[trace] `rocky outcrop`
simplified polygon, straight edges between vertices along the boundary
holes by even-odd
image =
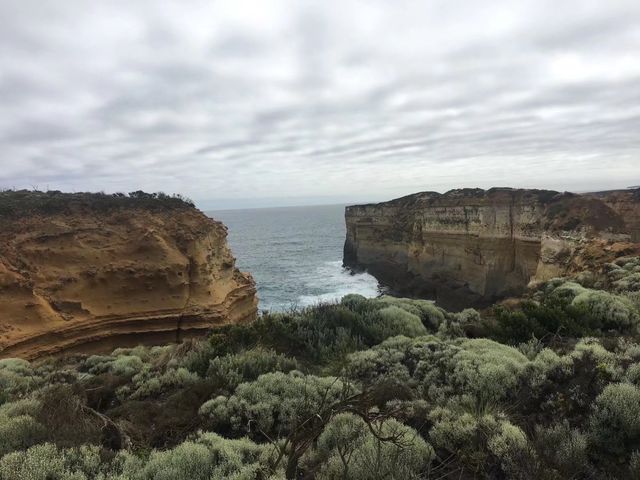
[[[235,269],[233,257],[226,243],[227,229],[222,223],[212,220],[185,202],[148,196],[136,198],[93,195],[40,194],[34,203],[31,198],[16,203],[14,196],[0,195],[0,357],[33,358],[60,352],[85,352],[106,351],[115,347],[168,342],[206,333],[213,325],[249,321],[255,317],[257,310],[256,290],[252,277]],[[21,210],[22,203],[29,206]]]
[[[596,256],[600,261],[637,250],[636,228],[638,216],[634,214],[640,204],[637,192],[628,191],[583,195],[540,190],[523,190],[496,188],[490,190],[472,189],[453,190],[444,194],[425,192],[378,204],[351,206],[346,209],[347,236],[344,251],[344,266],[359,270],[366,269],[396,294],[432,298],[448,309],[459,309],[469,306],[484,306],[504,297],[521,294],[531,282],[541,281],[567,273]]]

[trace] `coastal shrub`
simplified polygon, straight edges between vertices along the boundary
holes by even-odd
[[[452,375],[451,380],[457,384],[461,391],[469,393],[480,400],[489,402],[500,400],[515,388],[528,361],[526,357],[516,349],[485,339],[465,339],[459,342],[460,350],[453,356]]]
[[[624,297],[626,297],[631,303],[635,308],[636,310],[640,312],[640,291],[636,290],[638,291],[628,292],[623,292]]]
[[[15,450],[21,450],[40,442],[45,438],[46,431],[43,425],[37,422],[34,417],[38,412],[40,408],[40,403],[34,399],[23,399],[12,402],[6,403],[0,406],[0,457],[5,454]]]
[[[548,297],[541,302],[525,301],[521,303],[518,310],[513,310],[500,306],[493,307],[497,323],[497,326],[492,333],[494,337],[504,342],[513,343],[519,343],[526,342],[532,339],[542,339],[554,335],[582,336],[597,332],[601,325],[600,321],[595,321],[585,313],[585,309],[566,302],[564,298]]]
[[[143,367],[144,363],[140,357],[133,355],[123,355],[115,357],[116,358],[110,367],[111,372],[117,375],[128,377],[130,377],[138,373]]]
[[[197,374],[189,371],[183,367],[178,368],[171,368],[162,373],[156,372],[149,369],[143,371],[137,374],[132,378],[131,385],[120,389],[118,393],[120,397],[128,397],[134,399],[141,399],[149,397],[157,397],[164,393],[196,384],[201,379]]]
[[[347,359],[344,371],[346,377],[362,383],[371,385],[383,381],[393,381],[413,389],[423,397],[432,401],[442,402],[453,395],[465,395],[481,403],[497,402],[503,399],[514,392],[530,362],[521,352],[514,348],[486,339],[462,339],[444,340],[431,335],[412,339],[405,337],[394,337],[368,350],[351,354]]]
[[[37,374],[28,361],[20,359],[10,358],[12,359],[0,359],[0,390],[5,396],[5,401],[10,398],[23,396],[44,383],[43,379]]]
[[[447,313],[444,320],[440,322],[439,326],[437,330],[439,336],[443,338],[457,338],[467,336],[466,331],[472,331],[485,328],[482,324],[482,319],[480,313],[474,309],[467,309],[456,313]]]
[[[23,452],[14,452],[4,456],[0,461],[0,480],[88,480],[98,478],[102,466],[98,447],[92,446],[83,446],[78,448],[63,450],[58,449],[54,444],[47,443],[34,446]]]
[[[282,372],[287,373],[298,368],[298,362],[294,359],[289,358],[272,350],[268,350],[261,348],[258,348],[231,355],[227,355],[211,360],[206,376],[212,378],[216,379],[229,388],[233,390],[240,384],[244,382],[256,380],[260,375],[271,372]]]
[[[357,294],[348,294],[341,298],[340,304],[346,307],[350,310],[354,312],[361,313],[371,309],[369,299],[361,295]]]
[[[603,291],[598,291],[590,290],[582,293],[575,297],[572,303],[573,306],[584,309],[590,317],[601,321],[603,328],[614,329],[621,331],[632,331],[636,329],[640,318],[636,309],[629,299]]]
[[[640,387],[640,363],[636,363],[629,366],[627,370],[625,375],[625,379],[629,382],[639,387]]]
[[[131,474],[133,478],[143,480],[221,480],[226,479],[249,480],[266,478],[268,470],[269,453],[273,447],[266,445],[258,445],[245,438],[239,439],[226,439],[214,433],[201,433],[195,440],[185,442],[173,449],[165,451],[153,451],[148,460],[137,472],[135,464],[129,464],[124,473]]]
[[[387,338],[402,335],[409,337],[415,337],[427,334],[427,331],[419,317],[399,307],[392,305],[379,310],[372,315],[369,320],[373,342],[377,343],[381,342]]]
[[[217,428],[228,429],[237,432],[252,432],[259,431],[272,435],[286,435],[307,419],[320,413],[342,399],[356,392],[354,388],[336,378],[305,375],[295,371],[289,373],[275,372],[262,375],[255,381],[240,384],[232,396],[219,396],[203,404],[200,409],[200,414],[209,419]]]
[[[566,374],[571,374],[570,369],[572,366],[572,360],[568,358],[562,357],[549,348],[544,348],[536,354],[525,367],[522,377],[524,379],[524,383],[535,391],[548,380],[550,374],[555,371],[564,369]]]
[[[599,449],[620,455],[630,451],[630,447],[640,445],[640,387],[626,383],[607,385],[602,392],[595,400],[594,408],[589,420],[590,432],[594,443]]]
[[[89,208],[95,211],[110,211],[118,209],[137,208],[153,211],[161,211],[190,208],[194,208],[194,204],[190,199],[178,194],[170,195],[162,192],[148,193],[141,191],[130,192],[129,194],[119,193],[114,194],[85,192],[65,193],[58,191],[16,190],[0,190],[0,217],[23,217],[36,214],[62,214],[76,209]]]
[[[344,371],[344,375],[348,378],[367,385],[373,385],[377,383],[389,381],[402,385],[408,385],[411,381],[411,374],[408,367],[404,363],[406,352],[404,349],[400,348],[398,343],[387,340],[376,347],[351,354],[348,358]],[[395,337],[395,339],[408,339],[407,337]]]
[[[10,416],[0,415],[0,456],[4,455],[15,450],[23,450],[39,442],[45,438],[46,431],[43,425],[37,422],[32,416],[26,415],[18,415]]]
[[[634,257],[636,258],[619,259],[615,263],[607,265],[607,276],[612,288],[616,291],[621,293],[630,292],[640,292],[640,257]]]
[[[25,452],[14,452],[4,456],[0,460],[0,479],[5,480],[43,480],[56,479],[65,480],[73,478],[72,475],[80,472],[72,472],[65,468],[64,460],[55,445],[51,444],[36,445]],[[85,480],[87,477],[81,474],[74,476],[79,480]]]
[[[518,350],[530,360],[534,360],[540,352],[544,349],[544,345],[541,341],[536,338],[531,338],[529,341],[521,343],[517,346]]]
[[[504,472],[511,478],[529,478],[532,472],[532,465],[534,465],[535,457],[526,435],[520,428],[506,421],[499,422],[498,431],[489,438],[487,444],[489,449],[497,458]]]
[[[453,408],[437,407],[432,410],[429,417],[433,425],[429,433],[429,437],[434,446],[456,455],[461,463],[470,471],[478,473],[488,471],[493,464],[498,464],[507,475],[507,478],[528,478],[535,466],[535,453],[524,432],[517,426],[506,420],[502,414],[491,413],[488,409],[483,412],[467,410],[468,406],[463,408],[457,407]]]
[[[590,359],[595,365],[597,370],[596,373],[608,382],[614,381],[618,381],[623,377],[623,372],[618,357],[613,353],[604,348],[597,338],[583,338],[575,345],[573,350],[567,358],[575,363],[580,360]]]
[[[592,289],[558,280],[509,312],[504,336],[498,318],[482,318],[475,310],[445,313],[431,303],[407,299],[346,297],[339,303],[262,316],[254,322],[215,328],[211,339],[167,346],[118,349],[109,355],[77,355],[36,363],[19,360],[0,360],[0,478],[59,480],[135,480],[219,478],[284,478],[284,469],[301,478],[459,478],[540,478],[632,478],[639,466],[640,419],[640,345],[633,329],[607,327],[614,315],[587,304],[573,306],[574,300]],[[616,281],[634,272],[615,266]],[[590,285],[609,285],[596,275]],[[526,319],[524,325],[515,322],[519,315]],[[528,321],[539,335],[531,336]]]
[[[497,326],[493,329],[492,336],[504,342],[520,343],[528,341],[532,338],[540,339],[558,335],[578,337],[592,335],[600,335],[608,331],[614,331],[622,333],[637,333],[640,316],[637,308],[629,298],[604,291],[586,288],[577,283],[558,279],[549,282],[537,296],[537,301],[523,301],[516,310],[500,306],[493,307]]]
[[[434,302],[426,300],[401,298],[389,296],[383,296],[379,298],[367,300],[371,305],[378,308],[382,307],[393,306],[404,310],[419,317],[423,323],[425,327],[431,330],[437,330],[440,325],[445,319],[445,311],[439,307],[436,306]]]
[[[345,412],[336,416],[330,421],[318,439],[316,450],[305,460],[309,464],[318,463],[316,478],[320,480],[328,480],[338,478],[351,480],[414,479],[420,478],[428,472],[430,464],[434,457],[434,452],[431,446],[414,430],[393,419],[374,424],[370,430],[362,418]]]
[[[313,307],[282,313],[270,313],[263,315],[251,324],[225,326],[216,329],[211,337],[210,346],[192,357],[190,369],[196,369],[202,376],[206,373],[208,362],[217,357],[252,349],[258,346],[289,356],[325,364],[341,358],[350,353],[379,343],[391,336],[402,335],[413,337],[427,334],[423,319],[432,313],[437,317],[442,313],[431,302],[406,300],[397,305],[388,300],[368,299],[351,296],[339,304],[321,304]]]
[[[146,363],[137,355],[133,355],[125,354],[117,350],[111,355],[94,355],[87,358],[82,364],[81,369],[95,375],[101,374],[109,372],[115,375],[126,377],[132,377],[142,370]]]
[[[489,414],[477,415],[467,411],[458,411],[443,407],[435,407],[428,416],[433,426],[429,431],[429,438],[434,447],[456,455],[460,462],[469,470],[473,472],[483,471],[489,464],[489,457],[490,453],[487,448],[487,438],[497,431],[499,423],[494,416]]]
[[[635,330],[640,319],[637,311],[633,305],[627,298],[604,291],[588,289],[574,282],[566,282],[558,284],[558,282],[551,282],[546,289],[546,293],[549,298],[554,299],[578,309],[584,314],[584,320],[594,327],[608,329],[617,329],[623,331]]]
[[[575,429],[571,428],[567,421],[547,427],[537,425],[535,432],[535,437],[536,449],[544,463],[565,478],[582,474],[589,469],[588,448],[588,439],[587,435]]]
[[[629,478],[632,480],[640,480],[640,450],[635,450],[631,455],[629,465]]]

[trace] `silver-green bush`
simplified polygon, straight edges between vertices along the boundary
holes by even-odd
[[[618,454],[623,454],[629,451],[629,445],[637,445],[640,440],[640,387],[626,383],[609,384],[597,398],[589,421],[591,435],[595,444],[602,450]]]
[[[320,480],[343,479],[349,480],[416,479],[427,473],[431,462],[434,457],[434,452],[430,445],[422,439],[416,431],[392,419],[372,424],[373,433],[362,418],[345,412],[334,417],[324,430],[318,439],[316,450],[309,455],[306,462],[320,464],[316,478]]]

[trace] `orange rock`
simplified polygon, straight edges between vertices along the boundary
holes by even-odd
[[[239,271],[226,242],[227,231],[225,226],[192,207],[158,210],[128,206],[106,211],[93,209],[84,205],[64,212],[0,218],[0,332],[6,332],[0,343],[0,358],[13,357],[34,358],[66,351],[96,352],[109,350],[119,346],[162,343],[204,334],[214,325],[251,321],[258,311],[255,284],[250,275]]]

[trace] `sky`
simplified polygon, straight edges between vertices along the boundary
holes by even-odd
[[[289,0],[178,0],[115,0],[100,2],[69,0],[0,0],[0,188],[26,188],[114,192],[139,190],[183,193],[205,209],[386,200],[418,191],[443,191],[460,187],[513,186],[579,191],[619,188],[640,184],[640,2],[636,0],[473,0]]]

